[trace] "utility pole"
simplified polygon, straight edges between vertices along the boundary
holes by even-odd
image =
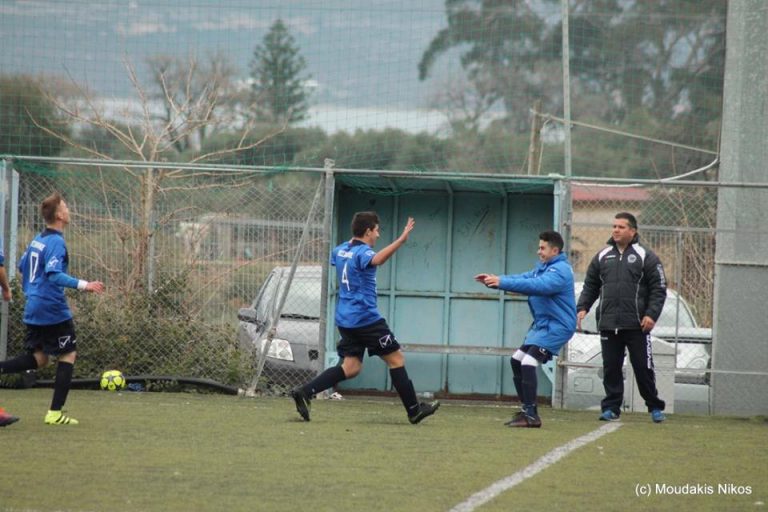
[[[538,175],[540,169],[541,147],[541,132],[542,126],[541,115],[541,100],[539,99],[534,102],[532,113],[531,128],[528,158],[528,175]]]

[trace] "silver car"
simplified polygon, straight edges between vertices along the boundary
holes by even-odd
[[[270,385],[293,387],[314,377],[321,368],[319,358],[321,283],[322,270],[320,266],[298,266],[278,322],[274,338],[266,354],[262,376],[266,378]],[[265,280],[250,307],[238,310],[238,338],[241,348],[252,355],[256,363],[263,353],[278,303],[287,283],[290,267],[275,267]]]

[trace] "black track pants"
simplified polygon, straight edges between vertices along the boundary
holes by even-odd
[[[629,353],[630,362],[634,371],[639,392],[644,400],[649,412],[654,409],[664,410],[665,402],[659,398],[655,380],[655,375],[650,334],[644,333],[639,329],[633,330],[601,331],[601,341],[604,373],[603,382],[606,395],[601,404],[602,411],[611,410],[617,414],[621,413],[624,389],[622,368],[624,359],[625,347]]]

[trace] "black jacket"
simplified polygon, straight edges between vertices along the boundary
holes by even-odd
[[[656,254],[640,245],[637,234],[622,255],[611,238],[608,242],[608,246],[597,254],[591,261],[586,274],[584,285],[577,304],[577,311],[589,311],[596,300],[601,299],[596,314],[598,330],[639,329],[642,318],[648,316],[657,321],[661,313],[666,297],[666,281],[662,263]]]

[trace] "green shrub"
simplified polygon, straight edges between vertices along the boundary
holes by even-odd
[[[75,378],[95,378],[108,369],[119,369],[127,376],[146,375],[205,378],[229,385],[241,386],[248,379],[248,365],[238,348],[236,333],[231,327],[210,324],[186,311],[183,299],[186,288],[186,278],[182,275],[170,279],[160,285],[155,293],[149,294],[142,292],[124,295],[104,294],[99,296],[84,293],[68,292],[70,305],[73,311],[78,341],[78,358],[75,367]],[[14,301],[11,305],[8,353],[10,357],[22,352],[26,329],[22,321],[24,298],[17,281],[13,280]],[[53,378],[53,368],[49,366],[39,372],[39,378]]]

